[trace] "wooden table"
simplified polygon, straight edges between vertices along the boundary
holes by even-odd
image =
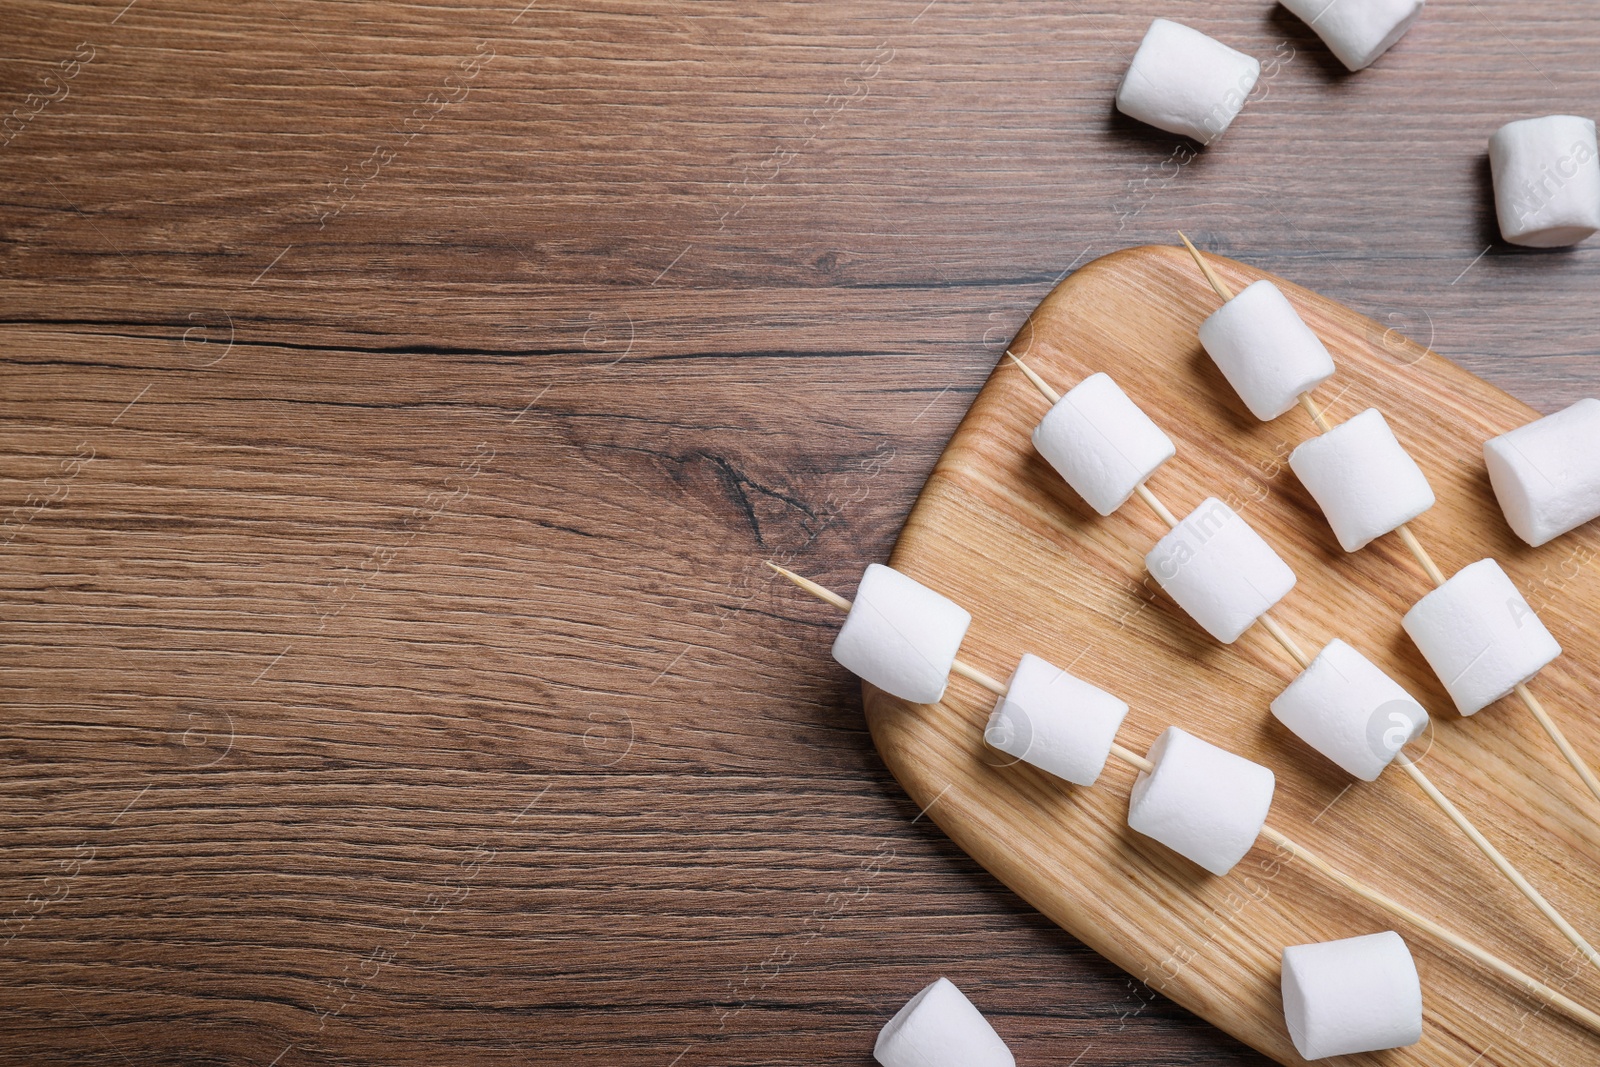
[[[6,1063],[866,1064],[877,1027],[912,991],[942,973],[970,992],[1026,1064],[1259,1064],[1249,1052],[1131,981],[1025,906],[931,827],[882,768],[862,724],[857,684],[828,658],[832,614],[771,583],[759,560],[778,557],[848,592],[864,562],[882,559],[942,446],[1022,317],[1073,267],[1120,247],[1190,236],[1363,310],[1546,410],[1600,389],[1600,240],[1565,253],[1520,252],[1495,238],[1484,139],[1504,120],[1556,111],[1600,113],[1600,21],[1587,1],[1441,0],[1375,69],[1349,77],[1301,23],[1264,2],[1125,4],[1016,0],[748,4],[623,0],[595,5],[13,0],[6,4],[0,145],[0,507],[4,507],[0,1055]],[[1175,16],[1266,59],[1262,88],[1220,145],[1205,153],[1113,114],[1110,99],[1152,15]]]

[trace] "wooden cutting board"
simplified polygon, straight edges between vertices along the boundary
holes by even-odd
[[[1395,768],[1374,784],[1354,782],[1271,719],[1267,706],[1296,670],[1258,625],[1232,647],[1213,642],[1146,578],[1141,559],[1166,527],[1135,499],[1108,519],[1091,512],[1032,449],[1029,434],[1048,406],[1017,368],[1003,358],[938,462],[899,538],[891,564],[965,605],[975,616],[961,656],[1000,679],[1029,650],[1124,698],[1133,706],[1119,739],[1141,752],[1173,723],[1273,769],[1279,780],[1270,823],[1385,893],[1466,936],[1589,1007],[1600,1007],[1600,972],[1579,963],[1572,949]],[[1227,877],[1215,877],[1125,826],[1132,770],[1113,761],[1094,789],[1072,786],[984,747],[981,734],[994,697],[956,677],[939,706],[910,706],[867,687],[866,714],[879,751],[910,795],[961,847],[1050,918],[1145,983],[1282,1063],[1300,1063],[1283,1026],[1278,964],[1283,947],[1398,928],[1414,952],[1425,990],[1425,1039],[1416,1047],[1339,1062],[1474,1067],[1600,1063],[1600,1038],[1419,931],[1405,927],[1263,842]],[[1197,344],[1196,327],[1220,304],[1182,248],[1148,246],[1115,253],[1079,269],[1038,306],[1011,346],[1060,391],[1104,370],[1175,439],[1179,452],[1149,484],[1181,516],[1210,494],[1228,500],[1295,570],[1299,582],[1274,614],[1311,651],[1337,635],[1361,649],[1416,694],[1435,717],[1421,765],[1584,934],[1600,939],[1600,809],[1514,697],[1462,719],[1400,626],[1402,612],[1432,587],[1393,534],[1346,555],[1286,463],[1288,451],[1315,431],[1299,408],[1266,425],[1252,418]],[[1281,279],[1275,279],[1333,352],[1339,372],[1315,394],[1335,423],[1376,406],[1429,476],[1439,503],[1412,526],[1447,574],[1488,555],[1499,559],[1566,650],[1532,685],[1587,758],[1600,762],[1600,733],[1589,711],[1600,688],[1600,640],[1590,626],[1600,595],[1600,533],[1588,527],[1533,551],[1509,533],[1488,486],[1480,443],[1537,415],[1530,407],[1375,322]],[[1217,257],[1216,270],[1235,290],[1266,274]]]

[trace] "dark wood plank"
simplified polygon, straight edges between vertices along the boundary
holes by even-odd
[[[6,5],[0,100],[0,181],[0,507],[5,513],[3,713],[0,1052],[11,1063],[276,1062],[865,1063],[877,1025],[911,990],[946,972],[989,1009],[1023,1062],[1248,1063],[1243,1049],[1129,981],[1027,908],[922,820],[871,750],[852,682],[826,657],[832,619],[772,595],[758,559],[778,555],[848,590],[862,563],[885,557],[919,487],[1006,340],[1059,276],[1094,256],[1187,229],[1196,238],[1389,322],[1544,409],[1595,391],[1600,246],[1529,255],[1493,241],[1483,142],[1500,121],[1555,110],[1600,113],[1599,28],[1582,2],[1435,4],[1397,50],[1359,78],[1341,74],[1306,28],[1268,4],[1021,2],[484,4],[21,0]],[[1111,92],[1153,14],[1183,19],[1276,62],[1265,87],[1217,149],[1202,155],[1111,114]]]

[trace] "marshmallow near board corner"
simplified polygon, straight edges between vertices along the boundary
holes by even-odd
[[[1404,746],[1421,734],[1429,722],[1427,713],[1408,692],[1360,652],[1340,639],[1333,639],[1270,705],[1271,713],[1295,735],[1354,777],[1366,781],[1375,781]]]
[[[1207,742],[1176,727],[1166,729],[1147,753],[1153,769],[1138,774],[1130,795],[1128,826],[1164,845],[1217,876],[1225,875],[1250,851],[1265,824],[1275,790],[1276,778],[1270,769]]]
[[[1422,1038],[1423,1010],[1421,983],[1410,950],[1397,932],[1390,931],[1326,942],[1288,947],[1283,950],[1281,985],[1286,1022],[1294,1047],[1307,1061],[1414,1045]]]
[[[1207,146],[1221,136],[1242,108],[1261,73],[1259,61],[1181,23],[1158,17],[1151,23],[1116,93],[1116,109],[1132,118],[1168,132],[1187,136]]]
[[[1574,245],[1600,230],[1600,150],[1597,146],[1596,124],[1592,119],[1568,115],[1551,115],[1508,122],[1489,138],[1489,155],[1498,221],[1502,237],[1509,243],[1538,248],[1553,248]]]
[[[1326,346],[1306,324],[1280,289],[1265,278],[1249,285],[1206,319],[1199,328],[1200,343],[1255,417],[1267,422],[1285,413],[1298,402],[1299,397],[1332,376],[1336,368]]]
[[[1416,603],[1401,620],[1404,627],[1450,695],[1462,715],[1469,716],[1512,692],[1517,685],[1527,682],[1559,655],[1562,649],[1498,563],[1492,559],[1484,559],[1468,565]]]
[[[1103,517],[1114,513],[1176,450],[1172,441],[1123,391],[1109,375],[1096,372],[1061,397],[1040,422],[1031,436],[1036,449],[1083,499]]]
[[[1600,515],[1600,400],[1585,398],[1564,409],[1487,441],[1483,447],[1491,485],[1511,530],[1531,546],[1538,547]]]
[[[886,565],[872,564],[867,567],[847,617],[832,647],[835,661],[881,690],[912,703],[935,703],[943,697],[957,652],[971,621],[971,615],[954,602]]]
[[[1421,515],[1435,504],[1435,496],[1423,472],[1401,445],[1380,412],[1370,408],[1330,430],[1299,444],[1290,455],[1289,464],[1322,510],[1344,551],[1353,552]]]
[[[1129,707],[1127,703],[1032,654],[1025,653],[1008,683],[1006,694],[998,699],[984,732],[985,741],[992,747],[1079,786],[1092,786],[1102,772]]]
[[[919,992],[898,1011],[880,1031],[872,1055],[882,1067],[1015,1067],[1014,1058],[1004,1042],[980,1012],[953,982],[942,976]]]
[[[1203,501],[1146,554],[1146,568],[1165,592],[1216,640],[1231,644],[1292,589],[1297,578],[1287,564],[1232,508],[1214,496]]]
[[[1352,72],[1363,70],[1398,42],[1422,13],[1425,0],[1280,0],[1283,6],[1313,29],[1340,61]]]

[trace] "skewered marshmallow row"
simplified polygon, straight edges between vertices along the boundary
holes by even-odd
[[[1385,533],[1396,532],[1436,587],[1405,614],[1402,624],[1465,717],[1515,691],[1592,794],[1600,800],[1600,782],[1526,684],[1561,653],[1560,646],[1495,560],[1479,560],[1447,580],[1408,525],[1436,502],[1425,476],[1374,408],[1332,427],[1311,398],[1311,390],[1334,372],[1331,356],[1279,290],[1263,279],[1234,295],[1185,236],[1182,240],[1211,286],[1226,303],[1199,327],[1200,342],[1249,409],[1265,422],[1300,402],[1322,434],[1295,447],[1289,463],[1323,511],[1343,549],[1353,553]],[[1540,544],[1600,513],[1600,404],[1592,399],[1485,443],[1491,481],[1510,523],[1529,543]],[[1270,299],[1250,298],[1252,291],[1277,294]]]
[[[1179,521],[1143,483],[1160,463],[1127,463],[1107,500],[1139,496],[1172,528],[1144,558],[1149,572],[1174,601],[1217,640],[1230,645],[1259,620],[1302,670],[1270,707],[1274,715],[1304,741],[1354,776],[1371,781],[1394,761],[1531,904],[1598,969],[1600,955],[1401,750],[1425,729],[1428,716],[1412,696],[1352,647],[1336,639],[1312,661],[1269,612],[1296,583],[1292,570],[1230,507],[1213,497]],[[1169,438],[1104,374],[1096,374],[1062,397],[1016,355],[1007,354],[1053,406],[1034,434],[1037,448],[1042,432],[1053,448],[1046,456],[1076,491],[1106,489],[1089,477],[1117,467],[1127,440],[1148,438],[1147,459],[1175,454]],[[1075,435],[1076,450],[1064,454],[1049,430],[1062,410],[1091,428]],[[1463,630],[1446,617],[1423,629],[1455,643]],[[1332,367],[1327,352],[1295,315],[1294,319]],[[1235,363],[1236,368],[1247,373],[1268,360]],[[1166,446],[1158,449],[1153,435],[1159,435]],[[1248,319],[1238,334],[1248,338]],[[1479,647],[1480,660],[1494,660]]]
[[[1282,950],[1281,989],[1288,1032],[1296,1049],[1307,1060],[1408,1046],[1421,1041],[1423,1005],[1420,980],[1411,953],[1398,933],[1389,931],[1326,942],[1292,946]],[[1015,1057],[985,1017],[953,982],[941,977],[917,993],[881,1029],[872,1054],[882,1067],[1015,1067]]]
[[[1239,113],[1262,73],[1259,61],[1191,27],[1159,17],[1150,24],[1118,88],[1115,99],[1117,109],[1136,120],[1208,145],[1220,137]],[[1340,60],[1353,72],[1366,68],[1403,36],[1422,11],[1424,0],[1282,0],[1285,7],[1312,27]]]
[[[1130,800],[1129,826],[1215,874],[1226,875],[1262,836],[1376,906],[1425,931],[1556,1006],[1585,1025],[1600,1031],[1600,1017],[1461,937],[1338,870],[1266,823],[1276,779],[1270,770],[1171,726],[1158,738],[1147,760],[1118,744],[1114,738],[1128,710],[1126,703],[1038,658],[1026,655],[1007,686],[956,658],[972,617],[939,593],[890,568],[869,564],[854,602],[769,561],[769,567],[809,593],[849,613],[834,647],[837,660],[888,694],[918,704],[931,690],[932,671],[961,674],[1000,697],[983,735],[987,743],[1049,773],[1069,769],[1074,784],[1093,785],[1110,755],[1139,769]],[[1421,1039],[1421,994],[1414,967],[1399,967],[1392,941],[1387,946],[1325,954],[1289,950],[1284,957],[1286,1020],[1296,1048],[1308,1058],[1374,1051]],[[1010,1062],[1009,1052],[965,1000],[936,982],[898,1014],[880,1037],[876,1056],[887,1067]]]

